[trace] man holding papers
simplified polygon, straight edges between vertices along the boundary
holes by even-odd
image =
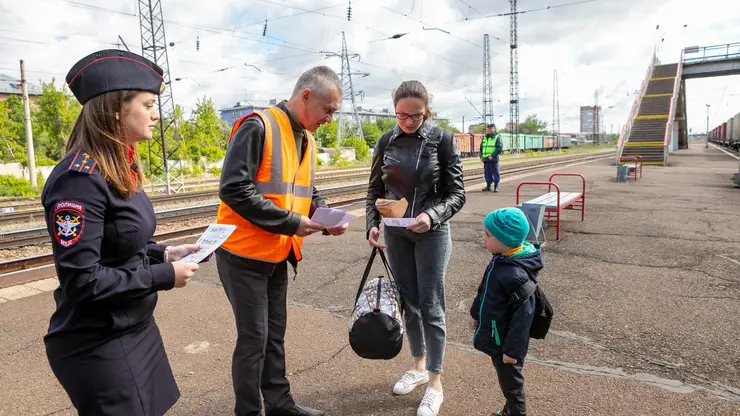
[[[235,415],[260,415],[263,397],[266,416],[298,415],[311,416],[325,413],[294,403],[286,376],[284,343],[287,307],[288,262],[292,265],[297,276],[297,263],[302,259],[301,250],[304,237],[323,230],[324,234],[341,235],[347,230],[347,223],[330,229],[310,219],[318,207],[327,207],[313,185],[316,162],[316,144],[310,132],[331,121],[341,102],[342,92],[340,78],[329,67],[319,66],[308,70],[299,78],[290,99],[266,110],[250,114],[237,120],[232,129],[221,175],[218,223],[235,225],[236,229],[216,251],[218,271],[235,316],[238,335],[232,361],[232,378],[236,398]]]

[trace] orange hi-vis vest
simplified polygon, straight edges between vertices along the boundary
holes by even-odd
[[[252,117],[261,117],[265,132],[265,138],[262,159],[254,180],[257,191],[279,207],[296,213],[303,216],[309,216],[313,192],[313,186],[316,158],[316,146],[313,136],[306,130],[307,145],[301,161],[298,160],[295,140],[288,115],[276,106],[263,111],[252,113],[237,120],[234,124],[230,134],[229,141],[244,121]],[[224,249],[233,254],[252,259],[273,263],[277,263],[287,259],[292,248],[298,261],[302,260],[301,249],[304,237],[282,235],[266,231],[242,217],[221,201],[217,216],[217,223],[236,225],[236,229],[222,245]]]

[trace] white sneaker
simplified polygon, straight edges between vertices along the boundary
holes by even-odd
[[[411,392],[418,386],[423,384],[428,383],[429,379],[428,371],[419,372],[414,370],[408,370],[402,377],[393,387],[393,393],[399,395],[403,395],[407,394]]]
[[[437,416],[442,403],[444,398],[443,392],[439,392],[432,389],[433,388],[428,387],[422,400],[418,408],[417,412],[417,416]]]

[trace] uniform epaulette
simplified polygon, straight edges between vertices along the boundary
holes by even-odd
[[[78,150],[68,168],[69,171],[77,172],[86,174],[90,175],[94,172],[97,162],[91,157],[86,153]]]

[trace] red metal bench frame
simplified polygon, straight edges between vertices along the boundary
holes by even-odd
[[[637,181],[637,174],[639,169],[640,179],[642,176],[643,164],[644,158],[639,155],[630,155],[628,156],[623,156],[618,159],[617,163],[618,167],[621,164],[625,164],[628,162],[634,162],[635,167],[628,167],[628,177],[630,172],[634,173],[634,180]],[[617,174],[617,181],[618,179],[618,172]]]
[[[556,207],[546,207],[545,212],[545,217],[546,223],[550,226],[555,226],[556,230],[556,241],[560,241],[560,225],[561,211],[567,209],[581,211],[581,221],[585,221],[586,191],[586,178],[582,174],[570,173],[556,173],[551,175],[548,181],[525,181],[518,184],[516,192],[516,205],[520,205],[520,188],[524,185],[548,185],[548,192],[549,194],[554,186],[557,194]],[[582,181],[582,188],[581,195],[575,199],[561,204],[560,200],[561,194],[561,188],[552,179],[559,176],[564,177],[580,177]]]

